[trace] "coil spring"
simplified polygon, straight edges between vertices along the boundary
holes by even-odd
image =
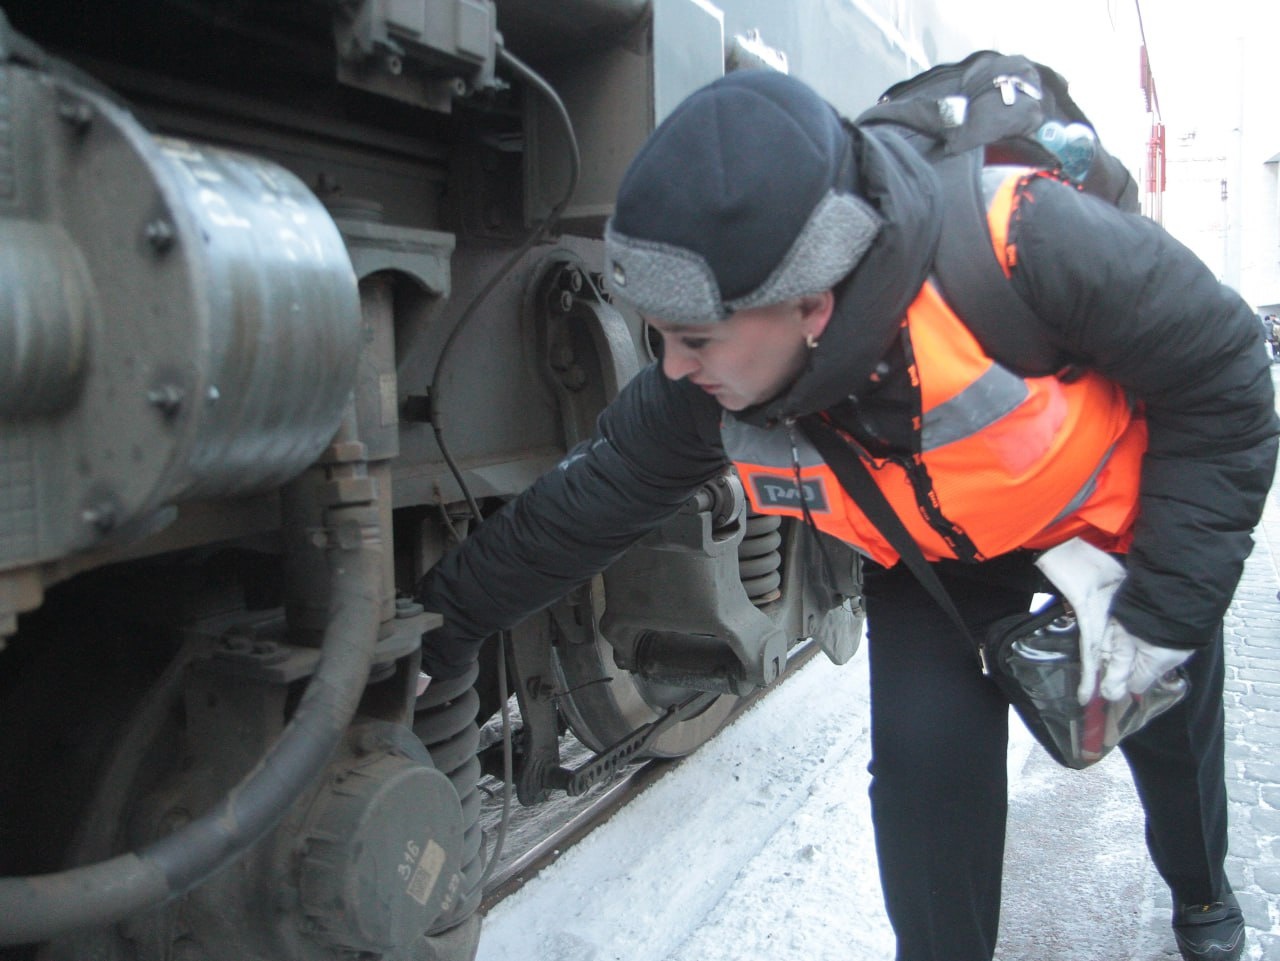
[[[478,785],[481,775],[481,766],[477,754],[480,733],[476,718],[479,707],[479,696],[473,686],[480,669],[475,664],[468,673],[460,678],[433,682],[416,704],[413,729],[427,749],[436,768],[449,777],[460,799],[464,832],[461,859],[461,895],[453,907],[439,918],[428,933],[434,933],[455,926],[476,910],[482,898],[479,883],[483,870],[483,834],[479,822],[482,800]]]
[[[781,529],[782,517],[775,515],[760,515],[752,512],[747,515],[746,533],[738,551],[740,576],[748,597],[755,606],[762,607],[780,598],[781,570],[782,559],[780,548],[782,541]]]

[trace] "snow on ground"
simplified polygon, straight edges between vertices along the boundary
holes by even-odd
[[[477,961],[643,961],[687,957],[744,957],[742,939],[765,941],[785,928],[810,927],[827,911],[804,880],[832,858],[844,866],[837,874],[851,887],[878,890],[867,806],[868,713],[865,657],[860,656],[840,669],[817,657],[688,760],[678,766],[486,917]],[[716,920],[738,896],[756,901],[740,917],[724,917],[734,931],[729,944],[699,949],[689,938]],[[877,895],[867,916],[879,931],[880,945],[892,943]],[[767,879],[763,886],[740,884],[743,870],[760,871]]]
[[[885,958],[893,955],[893,938],[881,903],[867,797],[869,748],[866,648],[843,668],[817,657],[685,762],[673,768],[620,813],[492,911],[485,920],[477,961],[710,961],[762,957],[783,961],[835,958]],[[1043,776],[1020,777],[1034,742],[1016,723],[1010,751],[1013,803],[1042,789]],[[1141,858],[1140,826],[1132,843]]]

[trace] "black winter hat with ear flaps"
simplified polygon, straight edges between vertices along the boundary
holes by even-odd
[[[878,233],[881,218],[851,190],[857,176],[849,136],[832,107],[801,81],[772,71],[756,70],[730,74],[693,93],[654,131],[632,162],[619,188],[615,213],[606,227],[606,281],[612,294],[647,315],[673,323],[694,324],[720,321],[736,310],[767,305],[830,288],[854,268]]]

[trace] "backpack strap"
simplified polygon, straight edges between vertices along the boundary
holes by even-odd
[[[939,159],[933,164],[943,187],[943,225],[934,264],[935,279],[945,299],[989,355],[999,358],[1005,366],[1024,376],[1045,376],[1053,373],[1063,366],[1059,354],[1034,311],[1016,292],[995,255],[981,182],[983,165],[982,150],[973,150]]]

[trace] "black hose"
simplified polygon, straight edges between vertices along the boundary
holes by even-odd
[[[380,612],[381,545],[377,537],[343,537],[328,553],[334,612],[323,637],[320,663],[287,727],[257,766],[210,811],[176,831],[139,850],[86,866],[38,876],[0,878],[0,946],[44,941],[76,929],[104,926],[182,895],[236,859],[276,825],[288,809],[321,772],[354,715],[367,678],[377,637]],[[354,508],[373,518],[371,507]]]

